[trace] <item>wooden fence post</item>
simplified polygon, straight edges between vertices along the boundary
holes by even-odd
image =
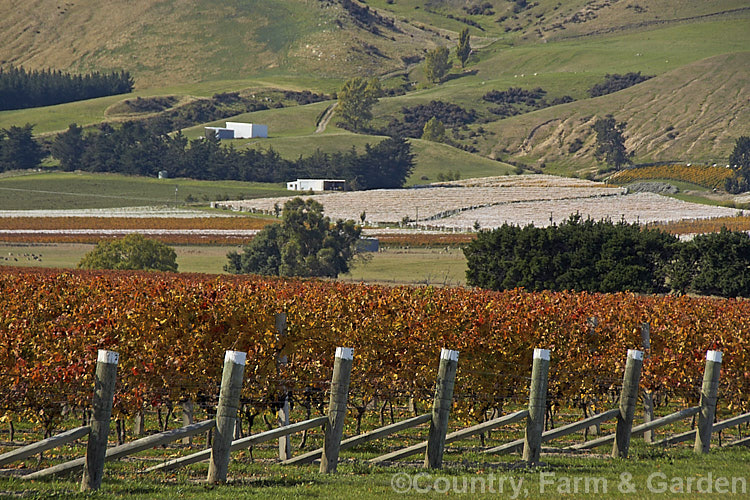
[[[534,348],[531,380],[527,423],[525,433],[524,445],[522,458],[530,465],[535,465],[539,463],[541,451],[542,434],[544,429],[544,421],[546,410],[546,397],[548,382],[548,374],[550,362],[550,350]]]
[[[184,427],[194,424],[195,403],[189,399],[181,402],[182,414],[182,423]],[[182,444],[192,444],[192,437],[189,436],[182,439]]]
[[[615,439],[613,445],[612,457],[618,457],[627,458],[628,454],[633,420],[638,397],[638,388],[643,362],[643,351],[630,349],[628,352],[619,405],[620,412],[617,417],[617,422]]]
[[[336,472],[341,441],[347,408],[348,393],[353,359],[353,348],[338,347],[335,354],[334,369],[331,385],[328,420],[325,426],[325,434],[320,467],[320,473],[332,473]]]
[[[700,401],[700,411],[698,415],[698,423],[694,449],[695,453],[702,454],[708,453],[709,451],[717,398],[720,371],[722,362],[722,353],[719,351],[707,351],[704,376],[701,392]]]
[[[230,456],[230,448],[233,437],[242,386],[244,368],[246,361],[246,353],[238,351],[226,351],[225,355],[221,386],[216,417],[216,431],[213,438],[207,481],[211,483],[222,483],[226,481]]]
[[[654,420],[654,416],[653,395],[648,391],[643,391],[642,399],[643,399],[644,414],[643,423],[648,423]],[[644,360],[650,358],[650,324],[644,321],[641,325],[641,332],[642,346],[644,353]],[[644,441],[647,443],[653,443],[654,439],[654,430],[649,430],[644,433]]]
[[[588,317],[587,323],[589,330],[589,336],[594,338],[598,335],[597,328],[599,324],[599,319],[595,316]],[[588,439],[590,435],[599,436],[601,433],[601,423],[600,422],[590,426],[584,430],[584,439]],[[588,416],[588,411],[590,408],[591,414],[596,413],[596,405],[593,401],[589,403],[585,401],[584,416]]]
[[[459,352],[442,348],[440,356],[440,363],[438,372],[430,426],[424,463],[424,467],[432,469],[441,469],[450,412],[452,404]]]
[[[280,391],[281,405],[277,414],[277,423],[279,427],[288,426],[290,422],[289,417],[290,408],[286,384],[281,384]],[[280,313],[276,315],[275,324],[279,344],[283,347],[286,339],[287,319],[286,313]],[[291,444],[289,435],[280,436],[278,440],[279,460],[284,461],[291,458]],[[282,367],[286,365],[288,361],[286,355],[280,355],[277,360],[277,372]]]
[[[93,398],[93,415],[90,424],[91,428],[88,439],[83,476],[81,484],[81,491],[99,490],[101,485],[108,439],[119,356],[118,352],[103,350],[98,350],[97,361],[95,375],[95,388]]]
[[[133,420],[133,435],[140,437],[145,434],[145,412],[143,408],[140,408],[136,413]]]

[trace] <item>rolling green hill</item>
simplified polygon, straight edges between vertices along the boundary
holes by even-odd
[[[725,162],[737,136],[750,134],[750,115],[745,111],[750,97],[750,6],[743,0],[696,2],[685,0],[518,1],[412,0],[338,0],[218,1],[134,0],[120,10],[109,2],[29,0],[22,8],[0,4],[0,63],[75,71],[127,69],[136,77],[135,93],[38,109],[0,112],[0,128],[31,122],[40,134],[63,130],[70,123],[89,124],[135,118],[111,113],[127,98],[172,95],[181,104],[229,91],[253,92],[268,89],[308,90],[331,94],[351,75],[380,76],[385,88],[408,87],[407,94],[382,98],[375,109],[374,127],[384,127],[391,119],[402,117],[402,109],[438,100],[476,111],[477,121],[455,132],[454,139],[474,155],[444,145],[436,148],[414,141],[419,163],[410,184],[448,169],[483,175],[508,173],[507,161],[550,173],[585,175],[600,168],[592,155],[594,137],[591,127],[596,118],[612,112],[618,121],[626,122],[626,144],[637,162],[666,161]],[[322,134],[313,133],[320,115],[331,101],[274,109],[239,115],[237,119],[269,123],[272,138],[263,144],[238,141],[237,147],[271,147],[293,158],[316,150],[343,150],[377,141],[376,136],[361,136],[337,129],[334,119]],[[459,30],[469,27],[474,50],[465,70],[456,65],[441,85],[426,83],[420,62],[426,51],[440,44],[454,47]],[[483,97],[488,91],[512,88],[543,88],[548,100],[570,96],[574,101],[506,118],[495,115]],[[586,90],[609,74],[639,71],[654,78],[625,90],[591,99]],[[184,130],[187,137],[201,136],[203,124]],[[578,139],[584,146],[571,154],[569,146]]]

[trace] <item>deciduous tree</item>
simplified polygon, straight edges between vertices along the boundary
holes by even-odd
[[[445,139],[445,127],[441,121],[434,117],[426,123],[423,130],[422,139],[431,141],[436,142],[443,142]]]
[[[464,68],[465,64],[469,57],[471,53],[470,38],[469,31],[468,27],[462,30],[459,34],[458,44],[456,48],[456,55],[461,63],[461,67]]]
[[[626,122],[617,122],[611,113],[605,116],[607,117],[597,119],[593,126],[593,128],[596,133],[596,143],[595,156],[599,161],[604,160],[605,163],[617,169],[623,166],[629,162],[632,156],[632,152],[628,152],[625,147],[623,132],[626,126]]]
[[[121,239],[110,241],[100,241],[93,250],[85,255],[78,265],[79,268],[88,269],[141,270],[171,271],[176,272],[178,267],[176,260],[176,253],[171,247],[157,240],[146,238],[142,234],[133,233]]]
[[[447,73],[450,68],[449,61],[449,48],[441,46],[429,51],[428,51],[425,57],[424,68],[425,74],[428,80],[433,83],[439,83]]]
[[[382,91],[378,80],[374,78],[369,80],[362,77],[355,77],[346,81],[341,89],[338,93],[338,107],[336,113],[344,127],[355,131],[362,130],[372,118],[372,108],[377,102]]]
[[[286,276],[317,277],[336,277],[341,273],[348,273],[350,262],[354,256],[356,243],[361,233],[361,228],[355,226],[354,221],[340,221],[332,222],[328,217],[323,215],[323,205],[312,199],[295,198],[284,204],[281,224],[268,225],[244,248],[242,254],[232,252],[228,254],[229,263],[224,268],[228,273],[239,274],[247,273]]]
[[[727,180],[724,187],[731,193],[738,193],[746,191],[750,188],[750,137],[746,136],[742,136],[736,139],[735,146],[729,158],[729,162],[735,170],[735,175]]]

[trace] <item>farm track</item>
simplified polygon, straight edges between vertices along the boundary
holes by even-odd
[[[585,33],[566,36],[559,36],[553,37],[557,40],[570,40],[602,35],[612,34],[632,31],[655,26],[667,26],[681,23],[699,21],[704,21],[746,13],[750,11],[750,7],[740,7],[740,8],[721,11],[719,12],[673,19],[659,19],[627,24],[620,26],[614,26],[595,30]]]

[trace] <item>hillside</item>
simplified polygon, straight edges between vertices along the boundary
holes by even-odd
[[[0,64],[22,65],[31,69],[50,68],[82,72],[125,68],[135,75],[138,88],[158,87],[167,84],[241,78],[249,75],[281,73],[338,77],[360,74],[383,74],[406,66],[404,59],[422,55],[425,48],[454,43],[458,31],[469,26],[479,45],[498,40],[513,44],[544,42],[746,16],[750,6],[739,0],[705,2],[650,0],[635,3],[618,0],[556,2],[548,0],[534,2],[442,0],[421,1],[407,0],[283,0],[268,1],[211,0],[130,0],[124,9],[115,1],[78,0],[64,3],[56,0],[30,0],[23,3],[3,2],[0,6]],[[477,6],[491,4],[493,9],[481,9]]]
[[[496,133],[497,141],[483,141],[482,151],[491,156],[503,157],[507,155],[531,165],[556,164],[556,169],[584,171],[597,168],[592,158],[596,140],[592,127],[596,117],[611,113],[619,120],[628,124],[625,131],[627,149],[634,152],[637,162],[663,161],[667,159],[708,163],[721,162],[733,147],[737,136],[750,131],[750,115],[746,112],[750,99],[750,52],[714,56],[676,69],[635,86],[611,95],[563,105],[500,121],[484,126]],[[568,148],[575,139],[582,139],[584,146],[571,155]]]
[[[416,29],[401,29],[393,20],[371,14],[362,21],[343,8],[341,2],[314,0],[239,1],[235,0],[194,1],[174,0],[132,0],[122,9],[117,1],[80,0],[65,2],[49,0],[30,0],[19,7],[10,2],[0,4],[0,63],[20,65],[30,68],[52,68],[82,72],[105,69],[127,68],[135,75],[138,88],[157,87],[167,84],[238,78],[248,75],[272,72],[335,77],[392,70],[403,66],[402,56],[413,54],[440,37],[437,33]]]
[[[401,119],[404,108],[426,105],[435,100],[475,111],[476,121],[451,130],[454,143],[474,153],[470,175],[506,173],[507,165],[494,170],[495,159],[550,173],[586,175],[600,168],[592,156],[594,138],[591,127],[596,118],[610,113],[626,124],[626,144],[637,162],[668,161],[725,162],[737,137],[750,132],[750,119],[744,111],[750,96],[750,4],[736,0],[705,2],[653,0],[554,1],[370,0],[187,1],[132,0],[124,10],[114,2],[29,0],[20,8],[0,4],[0,64],[79,71],[126,69],[136,77],[136,93],[45,108],[0,113],[0,127],[31,122],[38,134],[62,130],[71,122],[86,124],[138,117],[113,114],[126,98],[173,95],[182,104],[220,92],[241,91],[248,95],[268,89],[310,90],[330,94],[350,75],[380,75],[385,88],[396,89],[395,95],[382,98],[375,110],[374,130],[382,131],[393,118]],[[263,120],[271,126],[273,147],[294,156],[319,148],[324,151],[343,150],[377,140],[375,136],[339,135],[334,120],[323,134],[313,134],[319,113],[327,102],[295,109],[285,108],[242,114],[240,120]],[[459,30],[470,28],[473,53],[464,70],[457,65],[440,85],[427,84],[421,66],[425,51],[440,44],[454,46]],[[514,116],[499,116],[483,98],[489,92],[513,88],[545,90],[547,103]],[[587,90],[611,73],[641,72],[653,78],[622,91],[591,99]],[[413,184],[440,171],[439,155],[425,168],[418,167]],[[198,123],[187,135],[199,136],[203,127]],[[460,164],[466,152],[447,156]],[[584,146],[574,152],[568,148],[578,139]],[[557,105],[556,98],[574,101]]]

